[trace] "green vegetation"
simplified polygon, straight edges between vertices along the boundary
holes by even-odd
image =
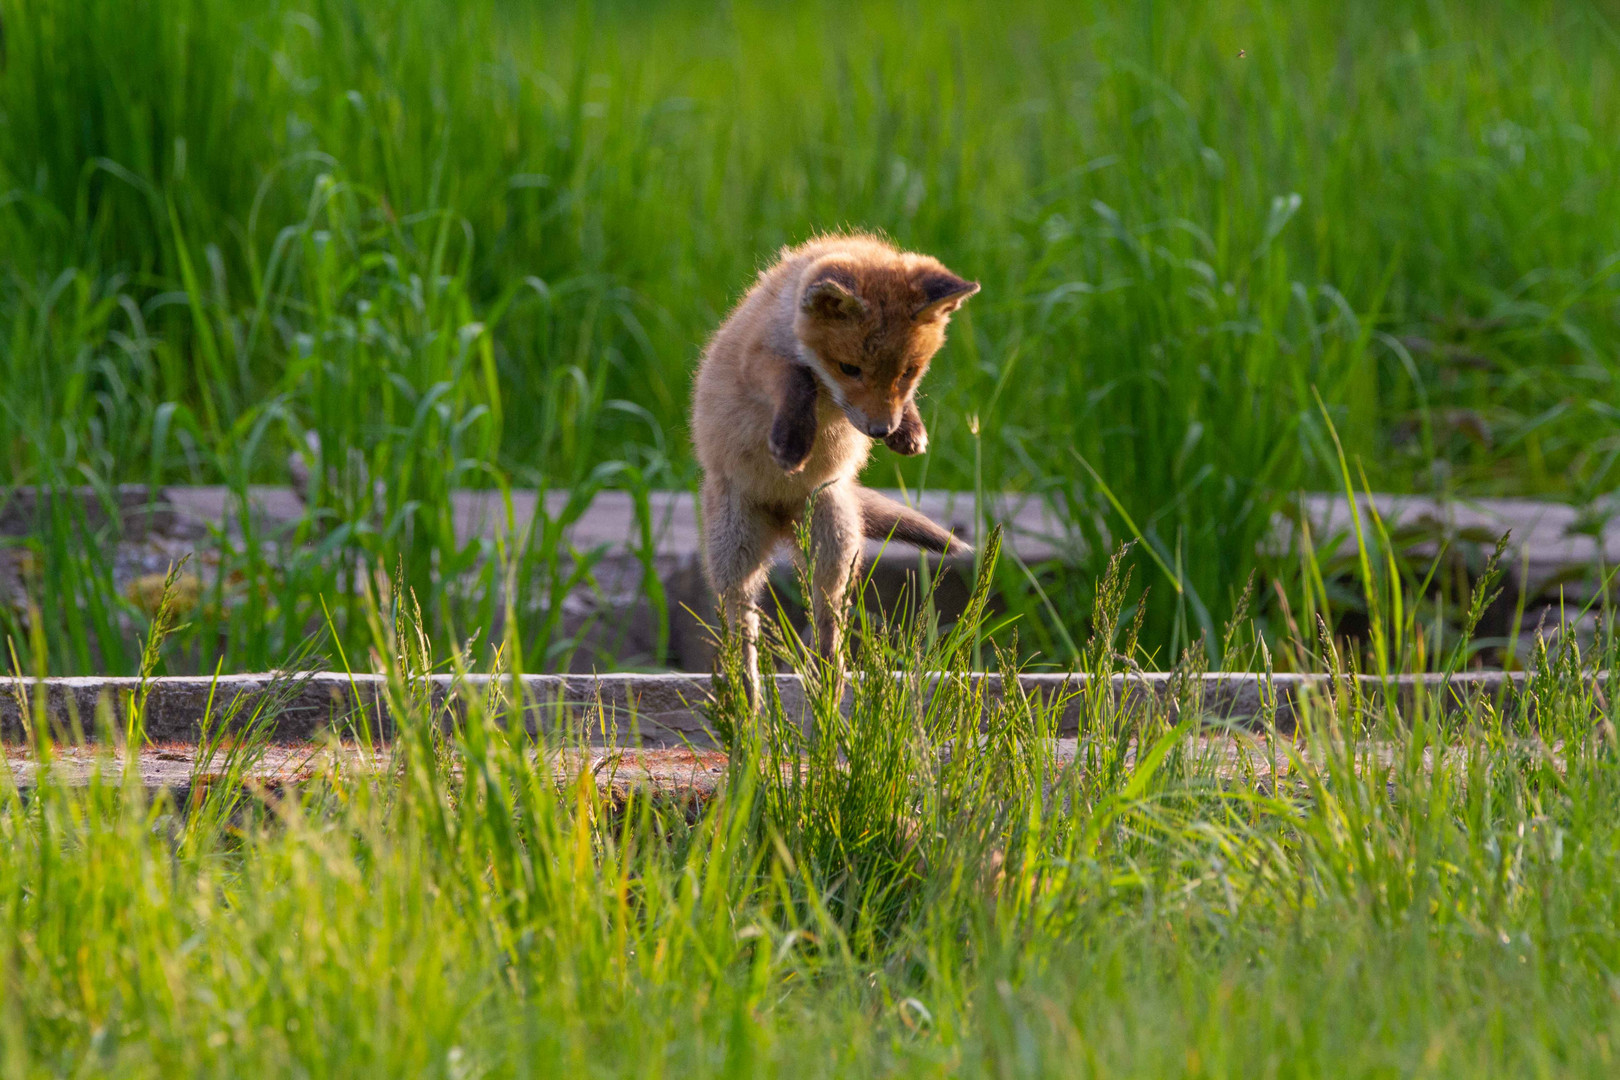
[[[6,668],[145,673],[270,667],[319,650],[388,672],[400,735],[382,774],[342,768],[275,795],[243,779],[266,734],[215,740],[233,767],[182,810],[108,755],[88,788],[49,772],[26,792],[0,779],[0,1072],[7,1076],[1042,1075],[1614,1075],[1620,1048],[1619,641],[1606,611],[1594,634],[1527,644],[1531,683],[1515,703],[1316,701],[1295,732],[1229,732],[1184,690],[1178,710],[1086,696],[1075,765],[1057,761],[1049,705],[1013,699],[988,711],[960,679],[923,704],[927,679],[1038,658],[1102,677],[1129,667],[1448,673],[1474,661],[1491,574],[1473,596],[1436,593],[1375,524],[1342,574],[1313,548],[1262,553],[1272,519],[1302,487],[1528,493],[1587,500],[1620,482],[1620,22],[1605,5],[1542,2],[846,4],[452,4],[442,0],[0,0],[0,492],[141,483],[283,484],[315,434],[308,519],[273,559],[250,523],[198,552],[196,594],[155,605],[116,586],[107,535],[65,498],[0,554],[37,606],[0,602]],[[1077,557],[1064,569],[988,559],[964,620],[855,634],[849,714],[802,643],[779,631],[769,649],[816,686],[813,731],[722,694],[712,716],[734,753],[721,793],[696,809],[639,794],[620,804],[551,767],[560,742],[504,728],[495,700],[447,730],[412,678],[429,670],[541,671],[567,661],[555,600],[592,573],[561,532],[602,487],[645,493],[694,483],[682,413],[701,342],[776,246],[842,226],[877,228],[983,282],[925,387],[934,450],[918,462],[877,454],[868,482],[1038,491],[1066,508]],[[447,493],[459,486],[564,488],[574,500],[506,551],[455,540]],[[1353,646],[1331,632],[1350,609],[1364,625]],[[133,746],[144,738],[139,710],[114,725]],[[983,609],[993,583],[1013,619]]]
[[[1049,707],[1015,699],[982,713],[968,681],[949,679],[924,710],[926,671],[965,672],[976,621],[933,643],[919,631],[866,639],[847,718],[818,692],[809,739],[773,703],[757,721],[724,697],[712,715],[736,749],[725,787],[694,816],[657,799],[604,800],[590,777],[559,782],[547,755],[557,749],[494,723],[494,702],[447,732],[412,676],[437,666],[412,621],[372,622],[402,730],[385,773],[336,772],[266,801],[240,778],[261,742],[237,742],[230,775],[182,814],[109,758],[89,789],[50,776],[25,794],[0,789],[0,1055],[6,1076],[867,1076],[1353,1076],[1612,1075],[1620,1043],[1615,971],[1620,969],[1620,754],[1611,720],[1620,655],[1611,632],[1583,656],[1571,637],[1539,654],[1529,693],[1506,711],[1486,699],[1445,715],[1427,700],[1398,715],[1346,694],[1316,704],[1292,738],[1269,723],[1240,740],[1164,709],[1085,697],[1075,766],[1054,760]],[[1129,582],[1117,569],[1104,577],[1083,669],[1104,678],[1135,651],[1133,626],[1119,618]],[[811,681],[822,676],[791,637],[774,647]]]
[[[170,670],[273,664],[327,616],[351,648],[366,640],[356,581],[403,568],[436,638],[487,623],[491,578],[454,584],[485,552],[457,548],[444,504],[451,486],[682,487],[694,480],[682,422],[689,375],[702,342],[763,259],[819,228],[876,227],[984,282],[925,388],[934,449],[918,463],[878,453],[869,482],[1036,490],[1062,500],[1088,553],[1070,573],[1040,574],[1050,605],[1037,601],[1019,567],[1003,569],[1026,647],[1063,662],[1086,631],[1051,614],[1086,611],[1106,553],[1131,531],[1091,470],[1142,530],[1145,546],[1183,585],[1153,589],[1144,634],[1162,664],[1225,620],[1292,490],[1337,485],[1328,416],[1375,488],[1591,495],[1616,485],[1620,278],[1620,27],[1603,5],[1548,3],[1167,3],[580,5],[327,0],[0,0],[0,485],[142,482],[286,483],[288,453],[321,436],[309,554],[273,568],[253,548],[204,565],[207,600],[164,658]],[[53,662],[80,670],[134,670],[136,642],[97,541],[64,511],[28,543]],[[540,523],[520,585],[531,666],[555,665],[568,648],[542,624],[549,580],[574,572],[551,521]],[[1298,604],[1308,579],[1285,564],[1265,567]],[[380,494],[353,478],[359,461],[388,483]],[[23,643],[23,616],[7,608],[2,626]]]

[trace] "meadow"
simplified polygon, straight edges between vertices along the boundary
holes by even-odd
[[[778,636],[772,648],[817,686],[808,734],[772,700],[759,716],[722,691],[709,716],[733,753],[720,791],[698,807],[648,793],[605,798],[590,772],[561,777],[551,763],[566,741],[499,724],[496,698],[447,727],[414,676],[468,663],[434,648],[411,612],[370,613],[400,732],[382,773],[334,764],[297,786],[267,791],[249,778],[265,729],[223,743],[224,776],[184,801],[147,791],[110,747],[87,787],[47,772],[23,792],[0,780],[0,1061],[7,1076],[513,1076],[1612,1076],[1619,1047],[1620,752],[1611,718],[1620,656],[1611,627],[1594,649],[1539,643],[1527,690],[1512,702],[1418,698],[1398,711],[1347,689],[1318,698],[1287,731],[1269,713],[1249,732],[1227,732],[1185,689],[1174,704],[1083,696],[1076,759],[1055,758],[1055,705],[1015,696],[988,708],[965,678],[926,698],[927,672],[965,673],[993,572],[985,570],[971,615],[942,637],[913,629],[873,638],[852,658],[848,713],[800,641]],[[1120,562],[1104,575],[1079,670],[1104,678],[1137,652],[1136,623],[1120,618],[1130,573]],[[108,720],[135,746],[142,737],[140,708]],[[1230,638],[1261,648],[1252,626],[1236,623]]]
[[[1309,553],[1256,551],[1295,491],[1339,486],[1338,434],[1357,487],[1449,493],[1519,493],[1586,501],[1616,484],[1620,277],[1616,12],[1604,3],[1151,4],[595,4],[174,0],[0,2],[0,490],[144,483],[279,483],[318,434],[307,548],[268,562],[252,541],[206,565],[205,598],[167,648],[163,670],[269,667],[317,628],[362,647],[361,579],[404,574],[441,639],[489,622],[495,553],[454,541],[445,499],[452,486],[568,488],[580,499],[517,552],[527,663],[537,671],[566,657],[543,601],[580,566],[558,530],[596,488],[687,488],[696,480],[683,422],[690,374],[705,337],[775,248],[829,228],[876,228],[984,283],[924,386],[933,450],[917,462],[878,453],[868,483],[1042,492],[1073,522],[1066,567],[1001,567],[1026,654],[1072,663],[1105,559],[1130,538],[1150,589],[1143,637],[1161,667],[1224,623],[1255,569],[1300,611],[1317,575]],[[63,505],[22,542],[44,638],[11,606],[0,624],[28,667],[38,637],[54,671],[136,670],[147,612],[114,586],[102,536]],[[1276,589],[1263,588],[1258,618],[1278,633]]]
[[[280,552],[219,534],[191,565],[202,594],[151,607],[113,581],[112,534],[63,498],[0,553],[21,575],[28,603],[0,594],[2,665],[40,674],[256,670],[315,663],[386,671],[399,732],[382,773],[339,767],[274,793],[248,779],[264,729],[222,743],[231,766],[189,805],[144,789],[114,740],[89,786],[49,772],[24,790],[0,779],[0,1071],[8,1077],[702,1075],[1034,1075],[1188,1077],[1614,1075],[1620,1050],[1620,754],[1613,725],[1620,647],[1606,609],[1590,633],[1522,643],[1529,687],[1510,701],[1322,697],[1291,731],[1271,718],[1237,733],[1197,709],[1085,697],[1077,762],[1058,763],[1050,705],[922,693],[931,674],[1054,663],[1100,678],[1131,667],[1449,674],[1477,661],[1494,572],[1444,594],[1375,527],[1345,563],[1318,546],[1261,544],[1299,490],[1530,494],[1590,504],[1620,483],[1620,14],[1610,2],[1303,2],[573,3],[311,0],[0,0],[0,509],[19,487],[110,492],[115,484],[288,484],[298,454],[311,475],[308,519]],[[732,759],[719,793],[698,807],[638,794],[620,802],[550,767],[562,743],[501,725],[499,700],[447,728],[412,678],[425,672],[554,670],[570,654],[551,602],[591,573],[561,533],[595,491],[693,487],[684,403],[700,345],[774,248],[839,227],[876,229],[982,282],[924,387],[933,450],[918,461],[877,453],[867,483],[1041,492],[1071,522],[1071,558],[1031,568],[988,551],[966,618],[867,628],[851,644],[852,708],[820,692],[811,730],[722,694],[710,712]],[[450,488],[570,490],[511,550],[455,540]],[[770,643],[781,664],[828,688],[801,642],[782,630]],[[128,746],[144,740],[139,710],[113,725]]]
[[[245,520],[198,550],[199,594],[148,604],[115,583],[110,533],[65,498],[0,550],[27,596],[0,595],[2,666],[42,674],[264,670],[310,663],[387,672],[399,733],[382,773],[340,766],[276,792],[250,779],[264,728],[222,742],[227,771],[188,804],[144,789],[114,740],[92,782],[0,780],[0,1072],[7,1076],[1296,1076],[1614,1075],[1620,1048],[1620,761],[1613,716],[1620,645],[1605,609],[1591,632],[1513,644],[1530,681],[1513,700],[1323,696],[1298,721],[1231,732],[1185,691],[1176,706],[1084,697],[1076,762],[1057,760],[1051,707],[1015,696],[985,711],[964,678],[927,698],[931,674],[1053,663],[1100,678],[1130,668],[1450,674],[1477,662],[1496,566],[1473,585],[1405,562],[1375,526],[1345,563],[1321,544],[1262,545],[1301,489],[1534,495],[1590,504],[1620,483],[1620,14],[1610,2],[938,2],[933,4],[267,0],[0,0],[0,496],[127,484],[288,484],[298,455],[310,476],[307,520],[274,552]],[[914,462],[876,454],[870,484],[1040,492],[1070,521],[1069,559],[1038,567],[987,551],[966,617],[864,628],[850,647],[851,707],[818,693],[811,729],[722,693],[710,712],[732,764],[712,801],[616,800],[552,767],[563,740],[502,725],[499,700],[446,727],[414,676],[434,672],[553,670],[568,660],[553,601],[592,572],[562,533],[595,491],[685,489],[696,482],[684,421],[690,373],[707,334],[777,246],[840,227],[877,229],[983,283],[924,385],[932,451]],[[508,549],[456,541],[447,496],[454,487],[567,489],[574,499]],[[831,686],[784,629],[769,644],[781,665]],[[129,747],[144,739],[140,709],[109,724]],[[57,748],[37,724],[29,753],[47,762]]]

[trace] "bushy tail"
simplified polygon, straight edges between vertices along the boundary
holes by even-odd
[[[913,544],[923,549],[950,555],[964,555],[972,553],[972,548],[917,511],[868,488],[856,486],[855,490],[859,499],[864,536],[881,541],[891,539]]]

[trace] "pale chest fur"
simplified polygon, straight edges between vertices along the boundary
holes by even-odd
[[[818,430],[810,456],[801,470],[789,475],[774,461],[763,438],[748,443],[734,463],[738,467],[727,476],[752,500],[792,511],[802,505],[816,489],[830,482],[854,479],[866,462],[873,442],[853,427],[838,408],[824,396],[817,403]]]

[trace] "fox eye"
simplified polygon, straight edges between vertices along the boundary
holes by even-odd
[[[861,368],[855,365],[840,362],[839,367],[843,374],[850,377],[858,377],[861,373]]]
[[[909,378],[915,377],[918,371],[918,367],[915,365],[911,365],[906,368],[903,373],[904,377]]]

